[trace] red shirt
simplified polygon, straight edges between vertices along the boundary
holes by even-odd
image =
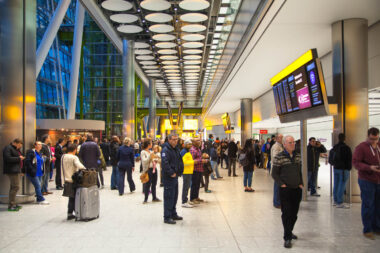
[[[380,172],[376,172],[370,169],[370,166],[373,165],[380,166],[380,149],[378,145],[374,150],[368,141],[359,144],[355,149],[353,156],[353,163],[354,167],[358,170],[359,179],[369,181],[375,183],[380,184]]]
[[[201,150],[198,148],[194,146],[193,145],[190,149],[190,154],[191,152],[194,162],[194,171],[201,172],[203,172],[202,155]]]

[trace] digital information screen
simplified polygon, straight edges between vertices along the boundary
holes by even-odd
[[[317,65],[314,59],[310,58],[306,63],[289,73],[280,80],[273,84],[273,90],[275,101],[277,114],[282,115],[310,108],[324,104]]]

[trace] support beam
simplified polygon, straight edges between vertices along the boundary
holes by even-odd
[[[156,82],[154,79],[150,79],[149,82],[149,110],[148,129],[150,137],[150,138],[155,139],[156,133]]]
[[[303,191],[302,198],[305,202],[307,200],[308,186],[308,177],[307,158],[307,142],[308,144],[307,135],[307,120],[301,120],[300,123],[300,129],[301,145],[300,150],[301,148],[301,155],[302,169],[302,173],[304,186]]]
[[[78,0],[77,1],[75,19],[74,35],[72,53],[71,69],[70,74],[70,85],[69,94],[68,105],[67,119],[75,119],[76,103],[77,99],[78,81],[80,64],[83,32],[84,20],[85,10]]]
[[[122,97],[123,109],[122,107],[123,115],[123,133],[124,137],[128,137],[134,140],[135,138],[135,119],[136,115],[135,110],[135,86],[134,63],[134,42],[129,40],[123,39],[123,55],[122,59],[123,63],[123,90]]]
[[[46,30],[38,48],[36,54],[36,77],[38,77],[40,71],[47,56],[55,37],[56,37],[57,33],[65,15],[70,4],[71,0],[61,0],[58,5],[55,11],[47,29]]]
[[[252,104],[253,102],[251,98],[243,98],[245,99],[241,99],[241,140],[242,146],[244,146],[246,140],[252,138]]]

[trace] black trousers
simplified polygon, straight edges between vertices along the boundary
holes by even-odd
[[[56,187],[62,187],[61,170],[61,160],[58,160],[58,158],[55,162],[56,174],[55,179]]]
[[[204,190],[207,191],[208,191],[209,181],[210,174],[205,174],[203,175],[204,177]]]
[[[176,206],[178,198],[178,177],[173,178],[165,176],[164,176],[163,180],[164,188],[164,220],[167,220],[174,217],[178,216],[177,212],[176,211]]]
[[[119,193],[122,194],[124,193],[125,177],[125,173],[127,173],[127,179],[130,191],[132,192],[135,191],[136,188],[132,177],[132,168],[122,169],[119,168],[118,186]]]
[[[158,173],[156,168],[155,174],[154,172],[153,174],[153,169],[151,168],[148,170],[149,180],[148,182],[144,184],[144,191],[145,197],[144,201],[147,201],[148,199],[150,188],[151,190],[153,199],[155,199],[157,198],[156,195],[157,176]]]
[[[282,221],[284,229],[284,240],[291,240],[292,238],[292,232],[297,219],[298,209],[299,211],[300,202],[302,198],[302,189],[300,188],[290,188],[286,187],[284,188],[280,188],[281,212],[282,210]]]
[[[69,197],[68,204],[68,214],[73,214],[73,213],[75,210],[75,197]]]
[[[232,175],[236,175],[236,158],[231,157],[227,158],[229,159],[228,164],[228,176],[231,176],[231,166],[232,168]]]
[[[191,187],[190,199],[191,201],[195,199],[199,198],[199,194],[200,184],[202,177],[202,172],[194,171],[193,173]]]

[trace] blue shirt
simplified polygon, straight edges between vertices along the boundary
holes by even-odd
[[[180,153],[181,157],[183,157],[188,151],[189,153],[189,150],[185,148],[184,147]]]
[[[42,168],[43,164],[43,159],[40,154],[36,151],[35,150],[37,165],[36,177],[40,177],[43,176]]]

